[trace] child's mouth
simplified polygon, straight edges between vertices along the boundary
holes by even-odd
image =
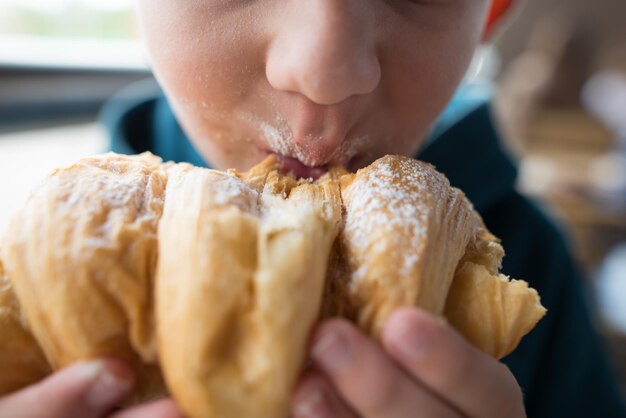
[[[328,171],[326,166],[309,167],[305,165],[297,159],[276,154],[277,160],[282,170],[283,174],[291,174],[298,178],[311,178],[316,180]]]

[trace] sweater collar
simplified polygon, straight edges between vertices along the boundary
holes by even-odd
[[[489,104],[484,102],[471,110],[444,129],[440,129],[438,134],[417,154],[416,158],[429,162],[448,177],[452,185],[462,190],[479,211],[483,210],[509,192],[514,187],[517,171],[511,159],[500,143],[499,136],[495,129]]]

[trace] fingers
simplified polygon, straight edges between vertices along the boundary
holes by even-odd
[[[315,367],[322,372],[349,406],[358,414],[369,418],[398,417],[414,417],[418,411],[421,417],[459,417],[457,413],[438,398],[415,382],[391,360],[381,347],[367,337],[346,321],[337,319],[326,322],[319,327],[313,339],[312,357]]]
[[[480,418],[525,417],[521,391],[514,377],[507,367],[493,358],[475,348],[457,332],[440,320],[424,311],[413,308],[398,309],[389,319],[383,330],[383,344],[388,353],[417,380],[467,415]]]
[[[130,408],[110,416],[109,418],[184,418],[171,399],[162,399],[164,400],[155,401],[148,404]]]
[[[131,389],[134,382],[131,370],[121,362],[114,360],[96,360],[77,363],[55,374],[39,383],[26,388],[4,398],[0,399],[0,416],[9,416],[15,418],[68,418],[72,417],[91,418],[101,417],[113,408],[127,396]]]
[[[356,418],[356,416],[349,408],[335,393],[334,389],[324,380],[322,376],[316,373],[311,373],[303,377],[295,393],[292,408],[293,418]]]

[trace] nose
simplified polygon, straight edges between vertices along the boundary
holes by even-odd
[[[284,2],[288,5],[281,15],[277,30],[269,46],[266,67],[266,75],[269,82],[275,89],[299,93],[303,95],[313,102],[322,105],[330,105],[338,103],[354,95],[368,94],[377,88],[381,77],[381,70],[376,51],[375,26],[375,15],[364,6],[368,3],[361,0],[311,0],[304,2]]]

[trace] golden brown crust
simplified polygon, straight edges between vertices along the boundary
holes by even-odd
[[[5,278],[0,280],[0,318],[10,318],[12,322],[0,322],[0,334],[25,332],[23,345],[34,349],[22,322],[16,321],[19,308],[28,319],[34,335],[55,370],[74,361],[102,355],[116,356],[131,362],[140,377],[135,401],[164,393],[157,358],[172,393],[183,410],[192,418],[253,416],[270,418],[286,416],[292,387],[303,366],[308,334],[319,316],[344,316],[353,320],[372,337],[378,338],[388,316],[400,306],[417,306],[444,317],[475,345],[498,359],[512,350],[545,313],[536,292],[523,281],[509,281],[498,272],[504,252],[496,237],[490,234],[466,197],[430,165],[406,157],[386,156],[354,174],[336,166],[316,182],[281,175],[273,156],[244,173],[207,170],[184,164],[163,163],[151,155],[124,157],[112,154],[83,160],[68,168],[55,171],[33,195],[11,224],[4,255],[21,309]],[[0,344],[0,366],[6,361]],[[32,370],[45,370],[36,360]]]
[[[53,368],[58,369],[78,360],[102,356],[115,356],[126,360],[141,372],[146,364],[157,362],[151,283],[157,263],[156,231],[162,208],[166,178],[160,170],[160,160],[153,156],[124,157],[110,154],[102,157],[83,159],[73,166],[55,171],[30,196],[25,206],[12,221],[6,236],[5,261],[17,295],[34,334]],[[145,392],[140,379],[138,393]]]
[[[0,258],[0,371],[0,396],[42,379],[50,372],[50,368],[41,349],[30,332],[8,277],[5,273],[2,261]]]
[[[538,293],[522,280],[510,280],[505,275],[491,274],[484,265],[466,262],[459,268],[449,295],[445,312],[445,316],[453,327],[459,330],[469,341],[485,352],[498,359],[512,352],[519,343],[522,337],[528,333],[545,314],[546,310],[540,303]]]
[[[297,185],[270,172],[262,189],[257,182],[251,187],[233,173],[227,174],[211,170],[189,168],[172,173],[168,186],[164,213],[159,232],[160,259],[157,280],[157,306],[161,362],[167,382],[183,411],[193,417],[275,417],[286,416],[290,394],[303,365],[307,337],[319,313],[327,258],[337,232],[341,205],[338,186],[331,182]]]
[[[488,270],[490,274],[497,274],[501,267],[501,262],[504,255],[504,250],[500,243],[499,239],[492,234],[487,230],[481,217],[476,211],[473,211],[472,218],[470,222],[471,226],[473,232],[466,248],[462,259],[457,266],[461,267],[466,262],[470,262],[484,266]]]
[[[342,196],[345,213],[343,227],[336,250],[344,265],[335,265],[329,273],[329,279],[335,286],[335,312],[352,318],[371,335],[378,336],[389,314],[400,306],[419,306],[437,315],[442,313],[448,291],[457,265],[471,236],[471,226],[468,221],[473,209],[460,191],[451,187],[445,177],[428,164],[407,157],[386,156],[354,174],[348,174],[341,177]]]

